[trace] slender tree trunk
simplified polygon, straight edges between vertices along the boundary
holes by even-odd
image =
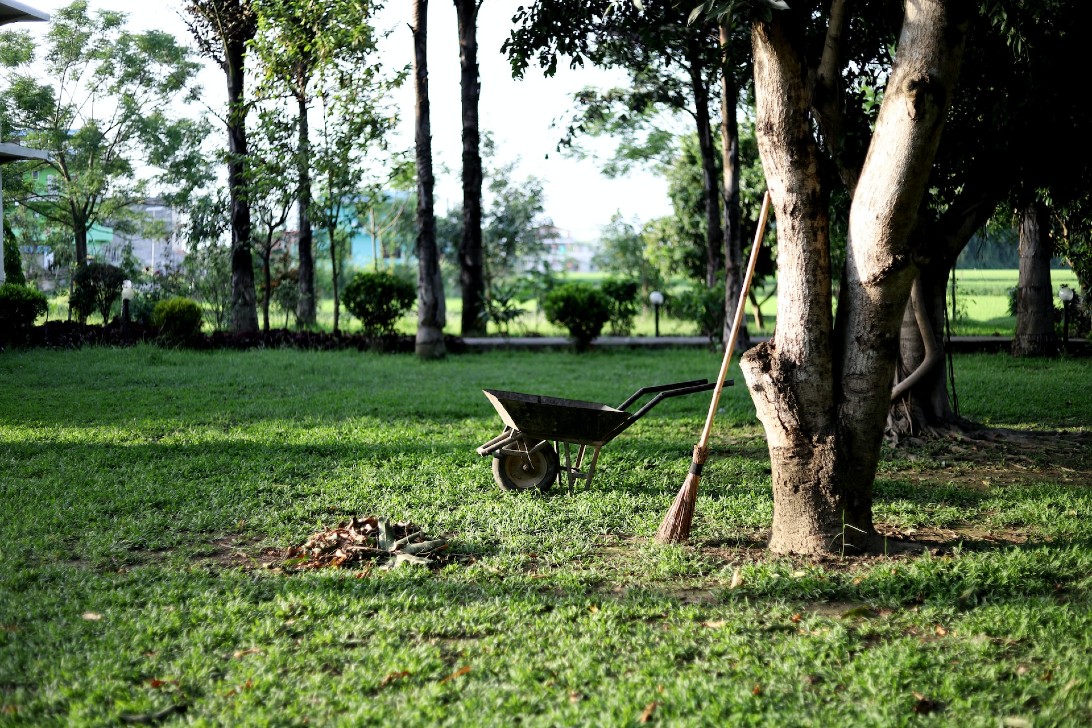
[[[722,55],[721,92],[721,131],[723,170],[723,197],[725,276],[725,329],[722,340],[728,341],[729,330],[742,289],[744,273],[740,200],[740,177],[738,123],[736,116],[736,107],[739,90],[738,85],[728,62],[728,51],[729,33],[728,28],[722,25],[719,30]],[[739,348],[744,351],[751,344],[744,318],[738,337]]]
[[[710,287],[716,285],[721,259],[724,232],[721,227],[720,211],[722,200],[717,179],[717,168],[712,131],[709,115],[709,89],[706,83],[697,37],[692,37],[688,42],[687,50],[688,70],[690,77],[700,153],[702,158],[703,190],[706,212],[706,284]]]
[[[443,283],[436,240],[436,227],[434,211],[434,180],[432,154],[427,58],[427,14],[428,0],[414,0],[413,17],[415,104],[415,135],[417,178],[417,234],[416,245],[418,261],[418,327],[416,335],[415,350],[418,357],[425,359],[441,358],[446,354],[443,333],[446,316]]]
[[[297,318],[300,325],[306,327],[315,326],[317,319],[317,309],[313,244],[313,232],[310,217],[311,195],[310,150],[307,95],[304,81],[304,90],[296,94],[298,110],[298,145],[297,166],[298,186],[297,195],[298,217],[298,241],[299,273],[298,277],[299,299],[297,306]]]
[[[340,273],[336,240],[336,234],[337,230],[335,226],[329,226],[327,230],[330,251],[331,265],[331,285],[333,297],[333,333],[336,334],[340,333],[339,324],[340,303],[339,290],[339,273]],[[336,220],[338,216],[335,214],[333,218]]]
[[[476,24],[479,0],[454,0],[458,18],[461,72],[462,126],[462,143],[463,229],[459,248],[460,278],[462,289],[462,304],[461,331],[464,336],[480,335],[486,333],[483,318],[485,290],[483,266],[481,197],[483,180],[478,109],[480,84],[477,56]]]
[[[741,365],[770,445],[775,512],[769,548],[776,553],[834,553],[867,549],[873,542],[872,491],[894,374],[900,325],[915,274],[909,235],[923,197],[962,52],[967,19],[950,17],[948,4],[935,0],[909,0],[897,56],[850,212],[845,284],[833,336],[827,197],[820,181],[818,150],[812,134],[803,31],[809,16],[796,10],[775,12],[770,22],[756,22],[753,31],[758,141],[777,216],[779,285],[778,324],[774,339],[745,353]]]
[[[1050,275],[1051,244],[1044,232],[1046,212],[1041,203],[1033,202],[1021,211],[1019,242],[1019,275],[1016,300],[1017,318],[1016,332],[1012,350],[1013,356],[1047,356],[1055,354],[1059,348],[1053,320],[1053,294]]]
[[[231,295],[231,328],[234,333],[253,333],[258,331],[251,234],[251,215],[246,175],[248,148],[245,124],[247,107],[244,96],[244,68],[246,47],[244,40],[234,39],[225,47],[228,85],[228,134],[229,140],[228,183],[231,201],[231,228],[232,234],[231,267],[232,290]]]
[[[261,306],[262,308],[262,323],[263,331],[268,332],[270,328],[269,312],[271,299],[271,289],[272,279],[271,266],[272,244],[272,234],[270,234],[262,251],[261,258],[264,289]]]
[[[75,265],[77,268],[85,265],[88,253],[88,232],[86,223],[81,223],[77,222],[74,226],[75,248]]]

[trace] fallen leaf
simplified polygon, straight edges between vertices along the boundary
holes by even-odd
[[[243,650],[238,650],[233,653],[233,659],[240,659],[248,655],[255,654],[261,654],[262,650],[259,648],[256,647]]]
[[[1002,718],[1001,723],[1005,728],[1032,728],[1032,722],[1019,716],[1009,716]]]
[[[658,706],[657,702],[653,701],[645,707],[639,719],[639,723],[645,724],[651,721],[655,711]]]
[[[81,615],[82,619],[89,621],[98,621],[102,619],[102,615],[97,613],[91,612],[86,612]]]
[[[453,673],[444,678],[439,681],[441,685],[457,678],[465,675],[472,671],[470,665],[461,667]]]
[[[763,691],[761,684],[755,683],[752,689],[752,695],[756,696],[760,696]]]
[[[584,695],[579,692],[573,691],[569,693],[569,701],[574,704],[580,702],[584,699]]]
[[[793,623],[797,623],[801,622],[803,616],[799,613],[795,613],[789,620]]]
[[[937,636],[947,636],[949,632],[948,629],[940,625],[936,625],[934,631]]]
[[[792,572],[792,578],[802,578],[806,576],[807,572],[803,570],[799,570]]]
[[[744,584],[744,580],[741,574],[740,568],[736,567],[733,571],[732,578],[729,585],[729,589],[735,589],[740,587]]]
[[[591,605],[588,611],[593,614],[597,613],[600,611],[598,606],[594,605]]]
[[[381,688],[386,687],[392,683],[410,676],[411,673],[407,671],[400,671],[396,672],[392,672],[385,676],[378,686]]]
[[[842,619],[865,618],[873,616],[873,611],[869,606],[862,605],[845,611],[840,615]]]
[[[715,620],[713,621],[707,621],[700,623],[705,627],[712,629],[719,629],[727,625],[727,621],[723,620]]]

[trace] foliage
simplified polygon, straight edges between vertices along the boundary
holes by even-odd
[[[27,281],[22,267],[22,257],[17,240],[9,225],[4,223],[4,234],[2,244],[3,269],[6,282],[18,285],[25,285]]]
[[[69,304],[81,320],[85,320],[92,312],[99,312],[104,324],[109,322],[111,311],[120,298],[122,285],[127,276],[119,267],[104,263],[93,261],[77,269],[73,277],[73,290]]]
[[[509,336],[510,324],[526,314],[527,310],[519,305],[521,298],[520,291],[521,287],[517,284],[493,281],[487,290],[482,316],[486,324],[493,323],[503,336]]]
[[[12,282],[0,283],[0,343],[7,341],[17,341],[24,338],[38,317],[45,314],[48,308],[48,302],[45,295],[33,287]]]
[[[276,259],[274,266],[271,287],[272,301],[285,317],[285,329],[289,324],[289,318],[297,314],[300,297],[298,281],[299,269],[295,265],[290,253],[286,250],[283,254]]]
[[[722,338],[726,316],[724,303],[725,297],[724,283],[720,282],[711,288],[699,283],[692,283],[687,289],[667,299],[666,312],[677,319],[693,322],[701,334],[709,338],[711,342]]]
[[[160,329],[160,338],[166,342],[174,344],[184,344],[193,340],[200,335],[203,317],[200,306],[190,298],[176,297],[160,301],[155,306],[153,316],[153,324]]]
[[[632,332],[634,319],[640,308],[638,297],[640,290],[639,284],[636,280],[623,278],[608,278],[602,282],[601,289],[609,301],[609,321],[611,333],[617,336],[627,336]]]
[[[207,243],[192,250],[183,263],[184,274],[188,282],[191,294],[204,304],[204,313],[214,331],[227,329],[231,306],[231,283],[232,275],[230,246],[221,242]]]
[[[10,102],[4,105],[0,127],[22,130],[27,145],[50,152],[50,161],[18,163],[19,177],[33,169],[45,173],[50,185],[30,179],[8,192],[34,212],[71,230],[76,240],[76,263],[84,263],[87,231],[95,222],[124,219],[126,209],[147,197],[155,184],[162,192],[183,197],[195,187],[210,181],[210,171],[201,144],[210,129],[203,120],[172,115],[192,101],[192,81],[199,67],[174,37],[160,31],[130,32],[123,13],[106,10],[90,13],[87,0],[76,0],[53,14],[44,44],[35,44],[25,30],[0,34],[0,64],[6,72]]]
[[[589,347],[592,340],[599,336],[605,324],[609,321],[611,312],[611,302],[607,295],[597,288],[587,283],[572,282],[563,284],[555,288],[546,295],[542,307],[548,321],[566,328],[573,339],[577,351],[584,351]]]
[[[395,275],[384,271],[358,272],[346,286],[344,292],[344,300],[347,310],[360,320],[367,335],[374,336],[393,333],[396,321],[411,309],[416,299],[416,290],[414,285],[406,280]]]
[[[623,218],[620,213],[616,211],[608,225],[604,226],[601,232],[599,250],[593,258],[594,264],[601,270],[618,275],[631,276],[636,275],[642,294],[646,295],[653,290],[664,287],[664,277],[646,256],[646,239],[633,223]]]

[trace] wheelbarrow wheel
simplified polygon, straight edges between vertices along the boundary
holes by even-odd
[[[492,470],[495,481],[503,491],[523,491],[538,487],[542,491],[548,490],[557,478],[560,467],[559,458],[555,450],[549,443],[545,443],[540,448],[529,454],[500,454],[493,458]],[[521,443],[522,448],[532,449],[536,443]]]

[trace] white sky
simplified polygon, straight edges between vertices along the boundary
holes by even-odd
[[[546,80],[536,68],[529,69],[525,81],[513,80],[506,57],[499,52],[515,10],[523,0],[485,0],[479,14],[478,42],[481,81],[480,118],[483,129],[492,133],[496,143],[498,164],[519,158],[518,176],[534,175],[543,180],[546,196],[546,214],[579,239],[593,239],[616,211],[643,221],[670,213],[665,181],[650,172],[641,172],[614,181],[601,176],[595,163],[565,158],[555,150],[563,128],[552,128],[552,122],[570,115],[572,93],[586,85],[607,86],[624,82],[624,76],[591,69],[569,70],[566,63],[559,64],[557,76]],[[458,45],[455,6],[450,0],[432,0],[429,4],[429,64],[433,143],[437,174],[437,211],[439,215],[462,198],[458,178],[461,162],[461,130]],[[188,41],[188,33],[179,15],[182,1],[150,2],[146,0],[90,0],[90,9],[111,9],[128,13],[132,29],[162,29]],[[412,62],[411,0],[389,0],[377,24],[394,32],[383,47],[383,62],[398,68]],[[410,82],[400,90],[398,103],[402,117],[398,147],[413,147],[413,90]],[[224,80],[221,72],[211,64],[201,77],[210,106],[222,104]],[[50,13],[67,4],[67,0],[30,0],[32,6]],[[12,27],[41,32],[45,24],[26,24]]]

